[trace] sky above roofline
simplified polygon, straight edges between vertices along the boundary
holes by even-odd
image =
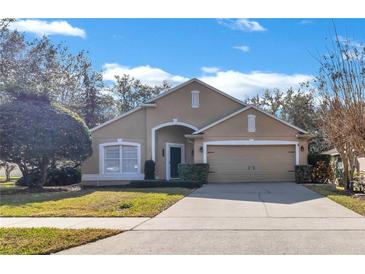
[[[106,81],[113,81],[114,75],[129,74],[149,84],[156,85],[167,79],[173,86],[195,77],[241,100],[261,92],[268,88],[282,88],[297,87],[301,82],[310,81],[318,74],[319,64],[316,58],[325,53],[326,49],[334,35],[333,25],[335,25],[339,34],[356,43],[364,40],[365,19],[192,19],[18,19],[11,28],[26,32],[27,37],[32,38],[46,35],[56,43],[62,42],[73,51],[87,50],[95,69],[102,71]]]

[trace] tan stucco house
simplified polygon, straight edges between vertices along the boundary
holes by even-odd
[[[237,99],[197,79],[192,79],[166,92],[126,113],[92,129],[93,147],[94,153],[82,166],[82,180],[84,184],[107,185],[119,184],[144,178],[144,161],[151,159],[156,162],[156,177],[160,179],[168,179],[178,178],[177,165],[182,162],[189,163],[208,163],[210,167],[208,182],[283,181],[294,181],[294,165],[307,165],[308,141],[307,132],[275,117],[253,106],[249,106]]]

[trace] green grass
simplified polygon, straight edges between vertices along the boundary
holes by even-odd
[[[341,188],[334,189],[329,185],[303,185],[306,187],[311,190],[316,192],[346,207],[363,216],[365,216],[365,200],[361,200],[356,198],[354,198],[346,192]]]
[[[140,217],[152,217],[156,215],[172,205],[192,191],[191,189],[183,188],[173,188],[165,187],[163,188],[109,188],[101,189],[95,188],[72,191],[43,192],[39,193],[29,193],[24,190],[20,190],[21,192],[10,193],[4,188],[0,189],[0,216],[29,217],[47,217],[51,216],[76,217]]]
[[[27,188],[23,186],[16,186],[15,183],[17,179],[15,179],[11,178],[11,180],[5,182],[0,180],[0,195],[7,194],[15,194],[21,192],[25,192],[23,191]],[[1,195],[0,197],[1,199]]]
[[[107,229],[68,229],[46,228],[0,228],[0,255],[20,255],[43,254],[48,254],[60,251],[69,248],[90,242],[120,233],[122,231]]]

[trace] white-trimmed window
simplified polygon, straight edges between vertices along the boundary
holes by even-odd
[[[255,118],[256,116],[251,114],[247,116],[248,122],[248,132],[255,132],[256,130],[255,122]]]
[[[199,100],[199,94],[200,92],[196,90],[192,90],[194,91],[191,91],[192,97],[192,108],[199,108],[200,103]]]
[[[126,142],[117,142],[113,143],[101,144],[100,147],[101,158],[100,161],[101,165],[103,174],[117,175],[124,174],[140,174],[140,144],[136,143]]]
[[[120,152],[120,146],[114,146],[105,146],[104,149],[104,173],[113,174],[119,174],[121,170],[120,165],[121,161]]]

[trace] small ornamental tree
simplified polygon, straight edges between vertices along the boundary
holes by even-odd
[[[92,153],[90,132],[81,118],[76,114],[57,104],[37,98],[37,100],[27,99],[18,99],[0,106],[0,158],[1,160],[18,164],[24,178],[29,178],[36,173],[40,175],[38,180],[29,180],[28,188],[41,188],[46,183],[47,175],[47,171],[50,165],[56,161],[64,161],[69,160],[77,162],[83,161]]]
[[[3,161],[0,160],[0,170],[3,169],[4,169],[5,178],[5,182],[10,181],[11,177],[11,172],[16,168],[16,164],[15,166],[14,164]]]

